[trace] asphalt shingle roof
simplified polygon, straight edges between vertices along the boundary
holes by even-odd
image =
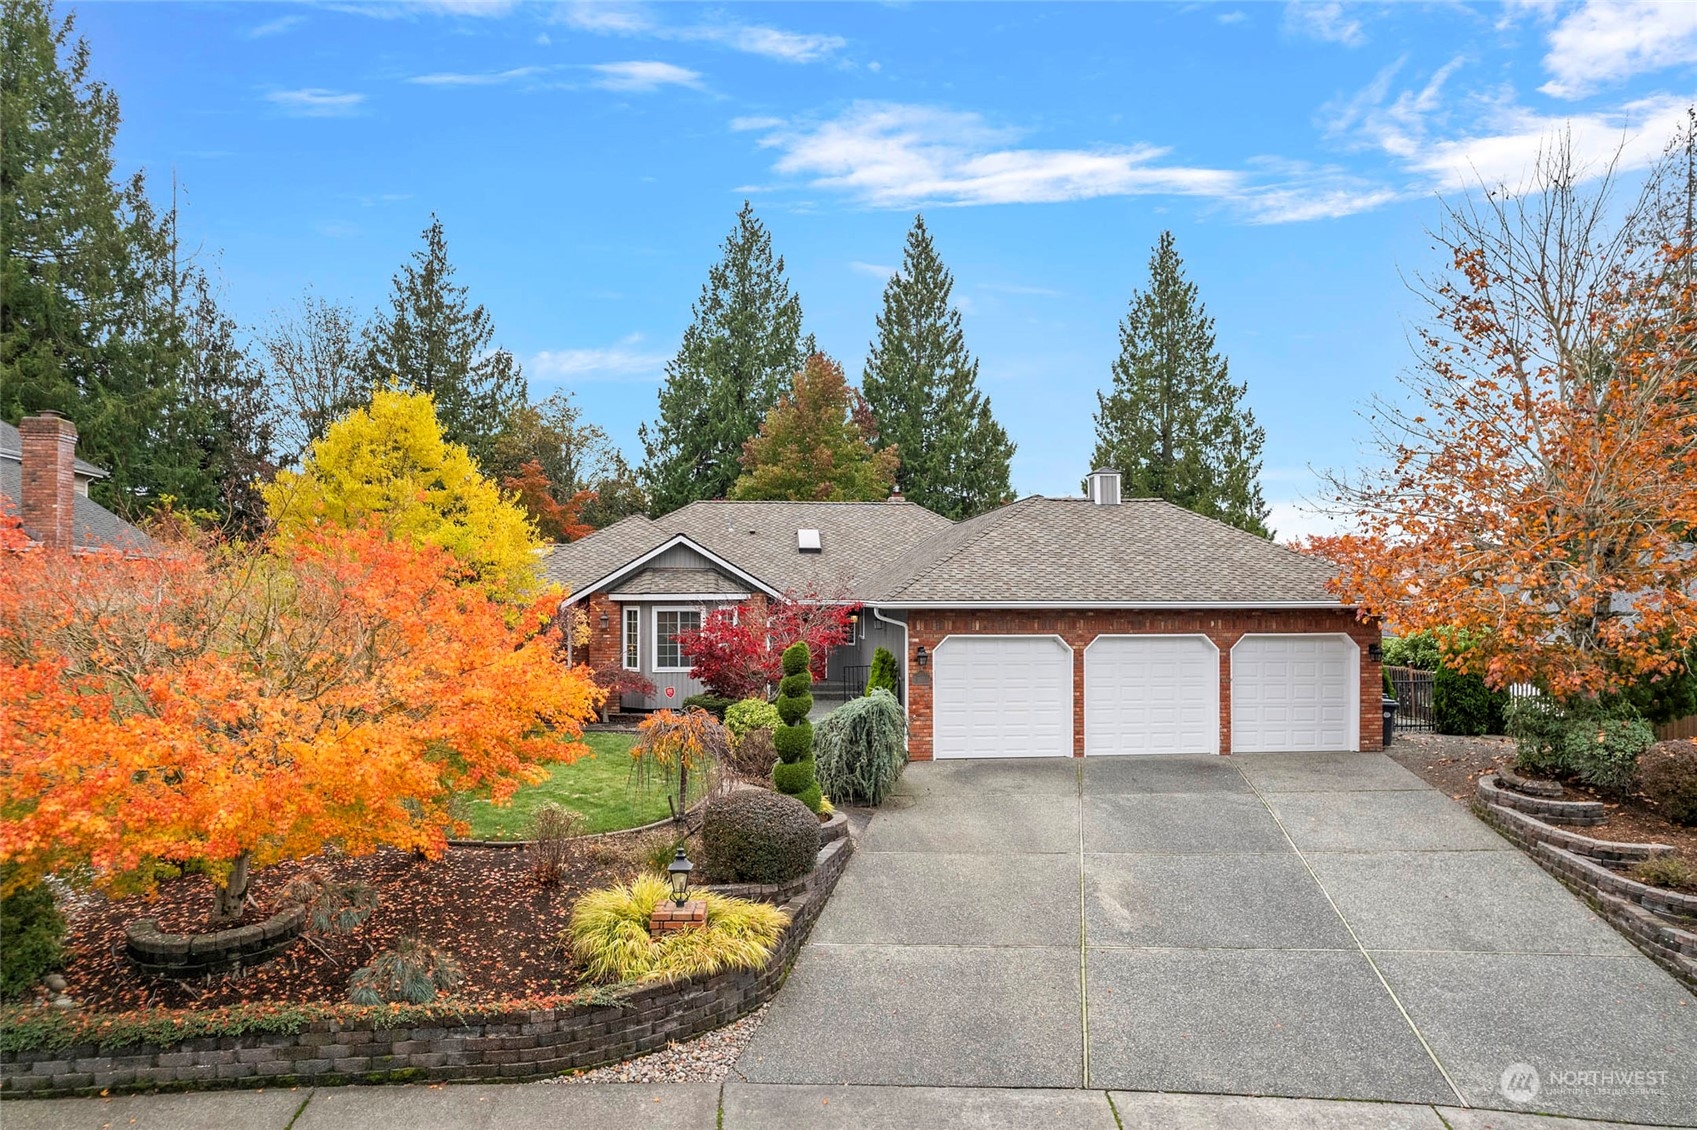
[[[1196,604],[1335,603],[1326,583],[1335,573],[1326,563],[1158,499],[1129,499],[1116,506],[1098,506],[1084,499],[1031,497],[957,524],[912,503],[807,503],[697,502],[656,521],[633,517],[579,541],[547,550],[544,567],[549,578],[577,592],[680,534],[780,591],[790,589],[890,603],[1001,604],[1030,602]],[[795,537],[798,528],[820,529],[822,553],[799,553]]]
[[[817,591],[822,595],[864,597],[864,579],[952,523],[925,508],[907,502],[767,502],[711,501],[693,503],[654,521],[636,515],[570,544],[552,546],[545,554],[543,567],[546,577],[575,593],[679,534],[780,591]],[[820,530],[821,552],[801,553],[797,545],[797,530],[804,528]]]
[[[1029,602],[1268,603],[1337,601],[1325,585],[1335,571],[1324,562],[1158,499],[1128,499],[1118,506],[1099,506],[1086,500],[1030,497],[957,525],[929,540],[869,581],[870,596],[884,602],[963,603]]]
[[[748,586],[730,579],[717,571],[674,568],[647,568],[609,587],[609,592],[630,595],[688,594],[692,595],[744,593],[748,591]]]
[[[21,433],[16,426],[0,421],[0,459],[21,460],[22,446]],[[94,478],[104,478],[108,476],[105,470],[80,458],[75,458],[75,470],[78,475]]]

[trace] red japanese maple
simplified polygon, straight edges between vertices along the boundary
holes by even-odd
[[[690,676],[704,683],[714,694],[733,699],[764,697],[781,676],[780,664],[783,651],[796,642],[806,642],[811,652],[814,678],[823,678],[829,651],[848,640],[850,619],[860,607],[852,602],[823,598],[816,591],[801,595],[789,591],[778,601],[753,600],[737,606],[717,609],[705,615],[700,630],[680,633],[679,645],[693,663]]]

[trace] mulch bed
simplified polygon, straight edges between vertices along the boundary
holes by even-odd
[[[1513,760],[1514,743],[1503,737],[1466,737],[1429,734],[1399,734],[1385,751],[1392,759],[1465,805],[1472,803],[1478,778]],[[1591,838],[1628,842],[1653,842],[1671,845],[1688,861],[1697,866],[1697,829],[1673,824],[1644,806],[1639,798],[1601,793],[1576,783],[1564,782],[1567,798],[1603,801],[1607,815],[1604,824],[1574,829]]]
[[[466,978],[457,998],[473,1002],[571,992],[579,980],[558,940],[578,895],[623,879],[628,870],[576,854],[560,887],[542,888],[531,878],[525,850],[453,848],[435,862],[391,849],[371,856],[279,864],[256,872],[250,887],[253,900],[244,921],[259,921],[276,909],[276,894],[303,865],[323,866],[340,882],[365,882],[377,889],[377,909],[352,935],[303,939],[275,960],[239,974],[184,981],[140,974],[123,954],[125,924],[151,916],[168,932],[199,932],[212,928],[205,918],[211,905],[210,884],[202,877],[185,877],[162,884],[155,900],[75,895],[66,907],[71,955],[64,972],[70,995],[82,1005],[103,1012],[145,1007],[204,1008],[257,1001],[334,1002],[346,1000],[348,976],[405,933],[442,946],[457,959]]]

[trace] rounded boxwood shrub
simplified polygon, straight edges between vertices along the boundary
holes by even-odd
[[[775,730],[783,723],[776,707],[762,698],[747,698],[732,704],[725,713],[724,721],[732,746],[738,744],[747,733],[757,729]]]
[[[1639,760],[1640,789],[1660,814],[1671,822],[1687,826],[1697,826],[1697,745],[1689,741],[1662,742],[1646,752]]]
[[[762,789],[743,789],[712,800],[705,808],[701,833],[708,868],[714,879],[725,882],[782,883],[810,872],[820,848],[820,826],[817,816],[796,798]]]
[[[879,688],[866,697],[850,700],[826,716],[815,730],[815,755],[819,784],[838,802],[850,802],[879,805],[898,777],[906,760],[906,722],[901,708],[890,691]]]
[[[814,702],[811,693],[811,653],[806,643],[797,641],[784,651],[781,661],[784,675],[780,682],[776,707],[783,724],[773,732],[774,745],[781,762],[774,767],[774,783],[780,792],[793,796],[814,813],[820,812],[825,803],[814,773],[812,725],[807,718]]]
[[[687,696],[682,702],[682,709],[700,709],[708,712],[721,721],[725,721],[729,708],[735,703],[731,699],[708,693]]]

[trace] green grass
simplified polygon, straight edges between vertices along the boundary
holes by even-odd
[[[468,839],[517,839],[525,837],[532,813],[541,805],[552,802],[582,814],[588,822],[586,832],[597,833],[641,826],[670,816],[665,795],[659,787],[645,792],[632,781],[630,749],[636,738],[631,733],[586,733],[584,741],[594,753],[569,765],[552,765],[549,778],[538,785],[521,787],[507,805],[497,807],[483,795],[469,798],[467,819],[471,826]]]

